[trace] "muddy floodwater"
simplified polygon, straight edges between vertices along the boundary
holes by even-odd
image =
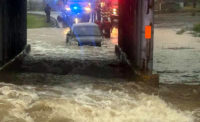
[[[28,29],[28,43],[31,44],[31,51],[29,55],[25,57],[20,66],[20,72],[13,69],[6,71],[0,73],[0,122],[200,122],[200,39],[199,37],[195,37],[188,31],[178,36],[176,32],[184,25],[191,27],[191,23],[195,23],[200,20],[198,15],[192,19],[190,15],[181,15],[178,17],[173,17],[176,15],[161,15],[157,17],[154,39],[155,37],[154,52],[154,71],[160,75],[160,83],[159,87],[153,87],[132,78],[133,77],[126,66],[121,65],[115,54],[115,45],[117,45],[117,40],[118,30],[114,28],[110,39],[105,39],[101,47],[92,47],[88,46],[80,47],[66,44],[66,33],[70,30],[67,28],[50,28]],[[181,19],[185,17],[185,20]]]
[[[200,93],[199,87],[195,87],[191,89],[186,89],[181,85],[179,90],[178,88],[173,86],[161,86],[161,89],[156,93],[156,89],[141,83],[136,83],[117,78],[108,79],[69,74],[60,76],[56,75],[31,73],[27,74],[20,73],[20,74],[9,75],[7,78],[13,83],[8,83],[1,82],[0,87],[0,121],[3,122],[101,122],[163,122],[194,122],[194,120],[199,121],[198,119],[200,112],[197,108],[200,99],[197,97]],[[191,100],[197,100],[191,105],[190,106]],[[171,90],[177,90],[175,95]],[[186,102],[178,104],[179,102],[185,100]],[[184,89],[186,91],[180,91]]]

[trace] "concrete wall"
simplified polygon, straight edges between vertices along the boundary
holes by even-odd
[[[0,19],[0,42],[1,46],[0,49],[1,61],[1,65],[7,62],[13,58],[21,52],[24,48],[26,44],[26,33],[27,35],[26,28],[26,0],[1,0],[0,9]]]
[[[141,17],[142,23],[140,24],[141,26],[140,38],[142,39],[138,40],[141,42],[140,49],[141,47],[140,51],[141,51],[139,55],[141,56],[139,60],[140,66],[144,71],[152,71],[153,69],[153,48],[154,42],[153,38],[154,32],[154,0],[141,0],[141,10],[140,8],[141,13]],[[152,36],[151,39],[146,39],[145,36],[145,26],[149,26],[149,24],[152,28],[151,33]]]
[[[3,42],[2,37],[2,7],[0,7],[0,67],[3,63],[3,45],[2,47],[3,43],[2,40]],[[0,5],[2,5],[2,1],[0,1]]]
[[[150,71],[151,72],[153,68],[153,35],[151,39],[145,39],[145,26],[147,25],[151,25],[152,27],[152,35],[153,33],[153,0],[120,0],[119,3],[119,16],[120,14],[119,21],[119,45],[122,50],[127,56],[127,57],[133,66],[134,67],[140,70],[146,71]]]

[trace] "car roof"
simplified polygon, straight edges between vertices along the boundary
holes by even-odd
[[[85,27],[83,26],[90,27],[98,27],[98,25],[94,23],[76,23],[78,24],[73,24],[72,28],[77,27]]]

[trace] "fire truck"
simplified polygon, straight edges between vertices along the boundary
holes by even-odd
[[[111,13],[112,11],[111,16],[111,21],[112,25],[113,25],[117,26],[118,24],[119,11],[118,6],[118,0],[111,0]]]
[[[97,0],[96,3],[96,7],[95,11],[97,16],[96,23],[99,24],[100,28],[101,28],[102,32],[105,36],[105,37],[110,38],[112,27],[117,26],[118,24],[118,0]]]

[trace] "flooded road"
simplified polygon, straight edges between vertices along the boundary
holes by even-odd
[[[39,29],[32,29],[28,30],[28,43],[32,45],[31,46],[32,52],[31,50],[30,56],[35,57],[44,58],[48,57],[51,58],[60,59],[58,58],[67,59],[75,59],[102,60],[112,60],[112,59],[116,60],[116,57],[114,51],[115,45],[108,39],[104,39],[104,40],[101,47],[88,46],[84,46],[80,47],[76,45],[70,45],[66,43],[66,34],[69,30],[69,28],[41,28]],[[115,42],[116,44],[116,40],[117,36],[113,37],[114,40],[115,38]]]
[[[120,76],[120,73],[124,73],[124,72],[103,67],[103,69],[99,71],[95,69],[87,70],[87,72],[97,74],[94,76],[79,73],[82,72],[86,72],[81,64],[77,69],[70,71],[70,73],[59,75],[44,73],[5,73],[0,76],[0,121],[3,122],[162,122],[200,122],[200,97],[200,87],[198,86],[190,87],[182,85],[163,85],[161,84],[159,89],[147,85],[130,79],[126,79]],[[102,48],[104,52],[100,52],[100,48],[93,47],[79,48],[75,46],[71,46],[67,47],[65,43],[65,38],[64,33],[68,30],[58,29],[47,29],[43,28],[41,32],[37,29],[31,30],[29,41],[32,46],[32,51],[29,56],[25,58],[24,65],[28,66],[33,65],[29,70],[34,71],[32,68],[37,67],[41,70],[47,71],[46,67],[42,67],[48,63],[47,60],[52,60],[52,62],[56,62],[60,60],[77,60],[81,61],[85,64],[91,60],[95,60],[96,64],[94,65],[99,65],[99,62],[118,62],[114,54],[114,47],[113,42],[117,41],[106,42]],[[63,33],[63,37],[57,38],[52,35]],[[57,68],[62,66],[54,64]],[[43,65],[37,65],[36,61]],[[109,49],[105,46],[110,44]],[[38,43],[42,44],[38,47]],[[51,37],[49,40],[47,36]]]
[[[114,52],[118,34],[117,29],[114,29],[110,40],[105,40],[102,47],[92,47],[88,46],[80,47],[72,45],[67,45],[65,41],[66,33],[70,30],[61,28],[50,28],[32,29],[28,30],[28,43],[31,44],[31,53],[24,60],[22,64],[26,72],[5,72],[0,75],[0,122],[200,122],[200,85],[194,85],[199,83],[199,58],[200,42],[199,38],[194,37],[190,34],[186,33],[178,36],[176,33],[178,29],[168,26],[155,28],[154,70],[160,74],[161,83],[158,89],[146,84],[129,78],[125,78],[124,74],[128,73],[118,67],[119,63]],[[193,84],[191,85],[184,85],[182,84]]]

